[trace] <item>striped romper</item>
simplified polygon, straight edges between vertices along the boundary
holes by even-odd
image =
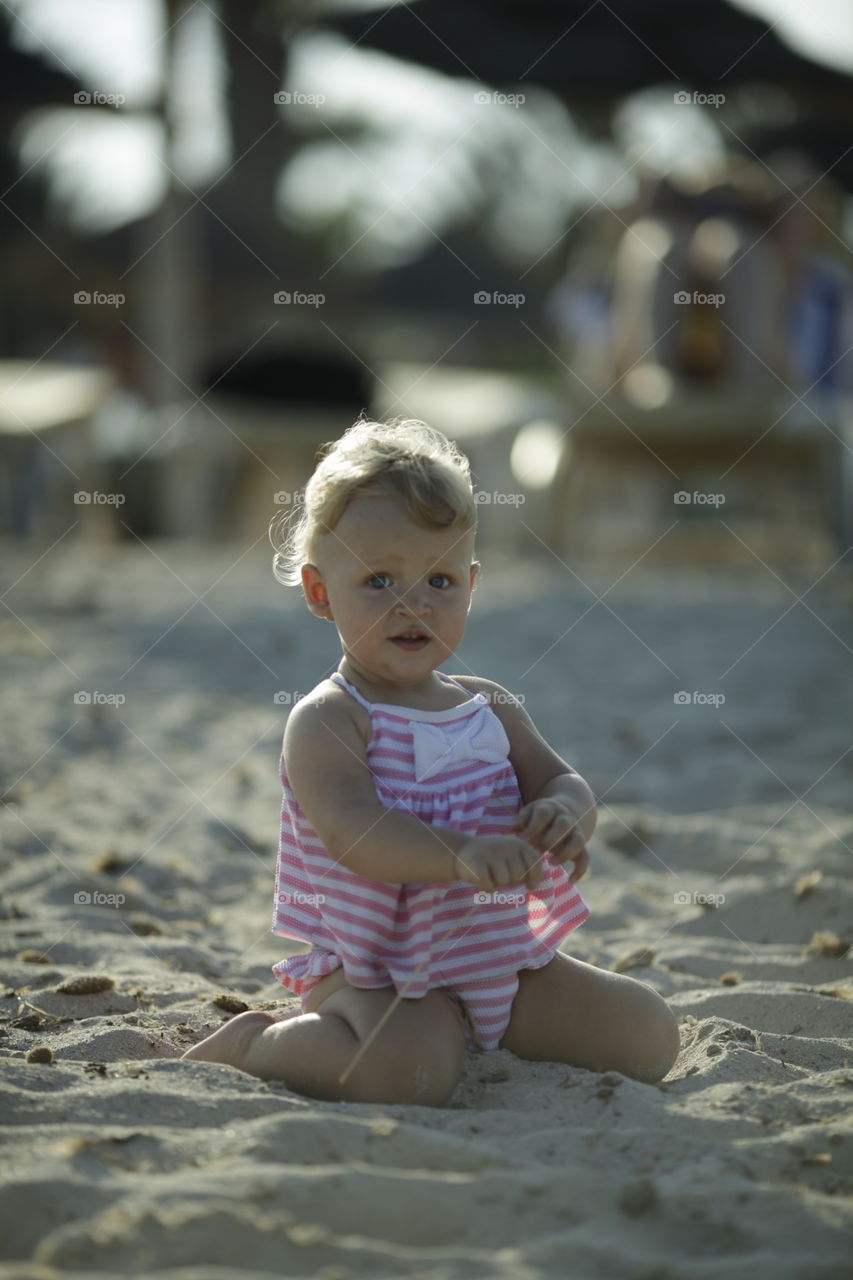
[[[421,998],[432,988],[448,988],[465,1016],[469,1051],[496,1049],[508,1025],[520,969],[537,969],[550,962],[564,937],[586,919],[590,912],[566,871],[544,855],[542,880],[534,891],[520,885],[487,895],[466,882],[394,884],[365,878],[330,858],[300,807],[287,779],[283,755],[280,767],[283,796],[272,933],[312,943],[312,950],[285,958],[272,967],[277,979],[303,1001],[321,978],[342,966],[348,983],[358,988],[394,987],[407,998]],[[330,676],[369,711],[372,729],[367,756],[380,806],[404,811],[435,827],[452,828],[472,835],[512,834],[512,821],[523,804],[504,728],[483,694],[470,695],[458,682],[438,671],[439,678],[466,694],[465,703],[435,712],[367,701],[338,671]]]

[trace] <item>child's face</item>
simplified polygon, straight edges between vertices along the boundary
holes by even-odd
[[[474,531],[430,529],[414,524],[400,501],[390,496],[360,496],[350,503],[333,532],[321,536],[320,563],[302,567],[303,588],[311,612],[336,622],[345,654],[356,670],[377,684],[417,684],[454,652],[462,639],[478,565],[473,563]],[[399,638],[406,632],[418,632],[422,639],[407,643]]]

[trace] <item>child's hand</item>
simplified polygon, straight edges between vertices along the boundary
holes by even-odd
[[[559,865],[571,860],[575,865],[569,880],[573,883],[581,878],[588,868],[589,860],[585,847],[586,839],[575,814],[567,804],[556,796],[535,800],[524,806],[515,817],[514,826],[521,838],[542,852],[550,852],[553,863]]]
[[[541,856],[528,842],[513,835],[473,836],[455,856],[455,865],[458,878],[473,885],[482,891],[491,893],[504,887],[523,884],[530,890],[535,889],[542,877],[544,870]]]

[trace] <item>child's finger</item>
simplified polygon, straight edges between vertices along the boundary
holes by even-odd
[[[569,877],[570,881],[574,883],[584,875],[588,869],[589,863],[588,855],[585,849],[576,857],[574,869]]]
[[[545,842],[550,851],[563,851],[576,834],[578,830],[573,820],[564,813],[558,813],[545,831]]]
[[[514,819],[513,825],[518,829],[526,825],[532,809],[532,804],[525,805],[519,810]]]
[[[541,880],[543,873],[543,866],[541,861],[537,861],[528,871],[524,878],[524,882],[529,890],[535,890]]]
[[[539,846],[546,831],[552,822],[554,814],[541,804],[536,807],[532,803],[529,807],[524,822],[519,830],[519,834],[523,833],[523,838]]]
[[[576,853],[585,843],[584,836],[576,825],[569,824],[553,845],[551,851],[555,859],[562,861]]]

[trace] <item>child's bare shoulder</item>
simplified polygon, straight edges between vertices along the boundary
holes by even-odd
[[[307,694],[300,699],[290,712],[285,730],[285,741],[290,743],[309,734],[313,735],[324,730],[329,733],[346,733],[354,728],[365,745],[369,742],[371,729],[370,716],[366,709],[332,679],[328,678],[321,681]]]

